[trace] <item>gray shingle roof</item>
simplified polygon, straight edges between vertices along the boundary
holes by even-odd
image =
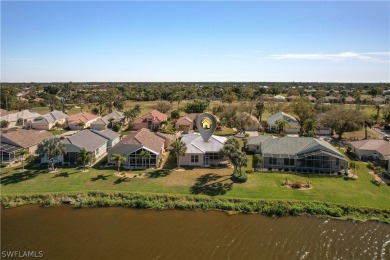
[[[119,136],[119,134],[109,129],[104,129],[106,130],[89,130],[101,136],[107,138],[105,139],[113,140],[117,139]]]
[[[84,148],[88,151],[93,151],[100,147],[109,141],[105,138],[89,130],[84,130],[72,135],[67,137],[62,140],[66,144],[72,144],[80,148]]]
[[[67,118],[69,116],[61,111],[55,110],[36,118],[32,121],[35,123],[54,123],[58,120],[61,120]]]
[[[267,154],[295,156],[320,150],[330,153],[336,156],[344,158],[344,157],[338,150],[328,143],[320,139],[313,138],[309,137],[284,137],[275,139],[263,150],[263,154]]]
[[[283,112],[279,112],[277,113],[272,115],[267,118],[267,123],[270,124],[278,124],[276,123],[280,120],[284,120],[291,124],[299,125],[298,121],[292,116]]]
[[[199,133],[194,133],[192,134],[183,135],[183,136],[181,140],[186,144],[187,148],[187,153],[201,154],[208,153],[218,153],[223,146],[227,139],[226,137],[223,137],[212,135],[208,141],[206,143],[202,138]]]

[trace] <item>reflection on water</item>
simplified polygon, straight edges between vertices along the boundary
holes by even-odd
[[[271,218],[259,215],[236,215],[230,216],[222,212],[181,211],[173,210],[158,211],[121,208],[98,208],[76,209],[68,207],[40,208],[36,206],[25,206],[20,208],[1,210],[1,242],[2,250],[42,250],[46,259],[390,259],[390,225],[373,222],[362,223],[302,217]]]

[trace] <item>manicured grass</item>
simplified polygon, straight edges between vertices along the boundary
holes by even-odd
[[[232,198],[245,198],[269,200],[312,201],[343,204],[380,209],[390,209],[390,201],[384,198],[390,197],[390,188],[385,184],[378,186],[372,183],[373,176],[369,175],[365,163],[359,162],[361,169],[357,172],[358,180],[345,180],[340,177],[330,177],[326,175],[297,175],[286,173],[258,173],[248,174],[248,182],[241,184],[234,183],[229,179],[233,169],[220,169],[188,168],[184,171],[174,171],[170,169],[154,170],[146,171],[151,174],[151,178],[136,178],[128,179],[114,175],[115,169],[94,167],[85,172],[80,168],[63,167],[57,173],[46,173],[46,167],[34,168],[27,166],[27,171],[22,174],[20,167],[1,169],[1,195],[24,195],[96,191],[113,192],[127,192],[150,193],[192,195],[205,195]],[[291,190],[281,185],[286,178],[290,181],[311,182],[313,188],[309,190]],[[171,166],[176,165],[173,161],[166,164]],[[248,167],[251,167],[252,158],[250,157]],[[143,169],[135,173],[144,173]]]

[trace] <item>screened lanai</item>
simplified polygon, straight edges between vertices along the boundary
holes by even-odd
[[[16,152],[23,149],[21,147],[9,144],[3,143],[1,143],[0,150],[0,158],[1,162],[6,163],[11,163],[20,158],[16,155]]]
[[[347,161],[342,156],[338,156],[321,150],[313,151],[314,152],[295,155],[283,154],[264,154],[264,166],[269,168],[273,168],[283,170],[295,171],[300,172],[310,172],[314,173],[327,172],[334,172],[342,170],[347,168]]]
[[[150,150],[143,148],[141,148],[129,154],[128,155],[127,163],[125,165],[129,168],[135,168],[142,169],[156,167],[158,162],[159,158],[158,154]]]

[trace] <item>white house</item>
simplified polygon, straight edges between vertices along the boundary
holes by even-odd
[[[54,110],[46,114],[33,119],[26,124],[26,128],[30,128],[42,130],[49,130],[53,128],[56,124],[64,125],[66,124],[66,120],[69,116],[61,111]]]
[[[203,139],[199,133],[193,133],[191,134],[183,135],[181,141],[185,143],[187,148],[186,155],[184,156],[180,156],[180,164],[183,165],[194,166],[209,167],[213,165],[218,165],[223,159],[219,152],[228,138],[212,135],[206,143]]]
[[[28,121],[41,116],[40,114],[30,110],[23,110],[18,112],[12,113],[8,113],[8,111],[3,110],[6,112],[1,114],[0,121],[4,121],[2,120],[9,122],[9,127],[22,126],[24,126]]]
[[[272,115],[267,118],[267,129],[271,132],[278,132],[279,128],[278,124],[281,120],[285,120],[288,124],[283,131],[287,134],[298,134],[300,129],[300,126],[297,120],[292,116],[283,112],[279,112],[277,113]]]

